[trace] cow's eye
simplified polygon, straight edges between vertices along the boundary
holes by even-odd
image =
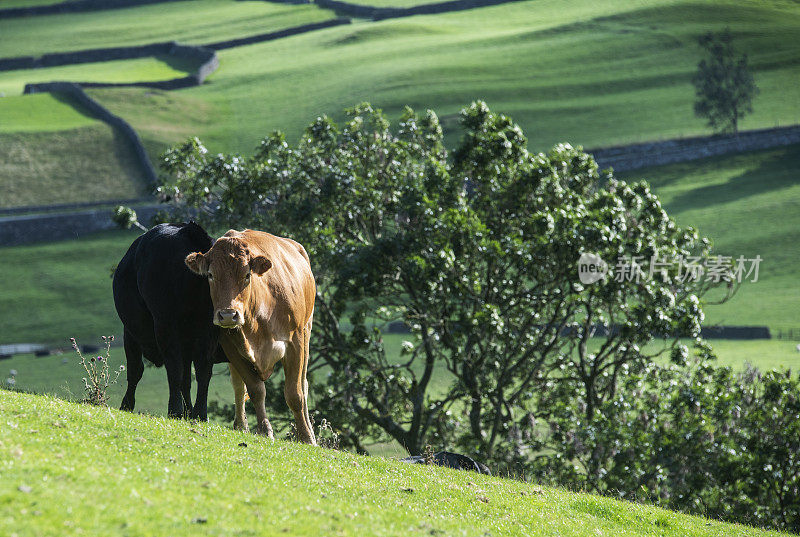
[[[213,279],[213,275],[210,273],[208,273],[207,276],[209,281],[212,281]]]
[[[251,278],[251,273],[247,273],[245,277],[245,282],[249,282]]]

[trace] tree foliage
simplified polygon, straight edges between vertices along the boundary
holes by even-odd
[[[711,365],[712,351],[699,339],[704,298],[715,286],[733,292],[729,269],[723,263],[717,279],[692,278],[673,261],[692,259],[699,264],[710,259],[710,242],[672,221],[646,183],[626,184],[599,170],[591,156],[564,143],[540,155],[528,152],[524,133],[509,119],[477,101],[461,112],[462,141],[448,154],[437,116],[428,110],[423,116],[406,109],[395,131],[381,113],[365,103],[349,110],[341,127],[325,116],[314,121],[294,147],[278,132],[265,139],[252,157],[210,154],[196,138],[166,153],[160,195],[179,213],[198,219],[213,230],[252,227],[295,238],[308,249],[318,286],[309,374],[313,412],[336,426],[342,446],[364,451],[366,442],[394,440],[414,454],[428,445],[465,451],[501,471],[737,521],[798,530],[800,383],[785,373],[734,372]],[[613,273],[591,284],[580,283],[577,262],[582,253],[593,253],[613,266],[620,259],[631,260],[626,278]],[[400,321],[410,329],[399,361],[384,347],[386,324]],[[273,415],[287,417],[280,386],[268,383]],[[687,364],[690,351],[676,337],[695,338],[700,362]],[[650,275],[648,261],[666,262]]]
[[[601,174],[591,156],[568,145],[558,145],[546,154],[529,154],[521,128],[479,101],[462,111],[463,141],[449,157],[437,116],[429,111],[421,117],[406,109],[395,133],[383,115],[365,104],[348,111],[349,119],[341,128],[327,117],[317,118],[294,148],[278,132],[265,139],[253,157],[210,155],[196,139],[166,153],[163,164],[170,175],[159,188],[162,195],[215,227],[254,227],[295,238],[308,249],[318,283],[312,358],[314,409],[345,431],[345,440],[360,448],[359,439],[393,439],[415,454],[427,444],[457,447],[506,467],[522,466],[535,454],[528,442],[542,409],[535,406],[536,392],[553,390],[554,377],[574,379],[585,397],[587,417],[615,393],[617,379],[630,363],[646,363],[652,357],[642,350],[657,336],[698,336],[703,315],[699,299],[714,283],[691,281],[674,270],[628,282],[610,277],[588,286],[577,281],[577,258],[589,251],[614,264],[620,255],[671,260],[708,255],[709,245],[692,230],[677,227],[644,182],[630,185]],[[403,321],[411,330],[400,364],[388,360],[381,329],[390,321]],[[590,337],[604,336],[600,349],[590,350]]]
[[[752,112],[752,100],[758,91],[745,54],[738,54],[733,46],[733,38],[729,29],[719,33],[709,32],[698,39],[707,56],[699,62],[697,71],[693,78],[696,96],[694,107],[696,116],[707,119],[709,126],[716,132],[737,133],[739,121],[746,113]]]
[[[762,373],[749,367],[738,373],[729,368],[715,367],[708,347],[701,346],[698,360],[687,366],[649,364],[622,377],[614,397],[607,400],[591,418],[585,418],[583,397],[563,393],[578,388],[568,382],[560,383],[561,394],[549,394],[545,400],[553,410],[541,435],[540,446],[557,455],[540,458],[530,470],[541,479],[581,487],[631,500],[645,501],[673,509],[760,526],[800,532],[800,382],[787,371]]]

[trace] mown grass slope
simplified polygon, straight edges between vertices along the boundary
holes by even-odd
[[[71,102],[57,95],[48,93],[42,93],[33,95],[0,97],[0,132],[52,132],[102,124],[100,121],[78,108]],[[51,158],[44,152],[38,156],[43,159]]]
[[[680,224],[694,226],[704,235],[711,238],[717,253],[734,257],[762,258],[757,283],[745,282],[731,302],[707,309],[707,323],[725,325],[768,325],[773,331],[792,328],[800,334],[800,313],[797,308],[800,298],[800,288],[797,284],[798,264],[798,244],[800,240],[800,185],[797,180],[797,171],[800,167],[800,145],[670,165],[622,174],[627,180],[646,179],[659,195],[667,210]]]
[[[18,355],[0,362],[0,386],[4,386],[12,370],[16,372],[14,379],[16,388],[37,393],[48,394],[71,400],[80,400],[83,393],[82,379],[85,375],[78,358],[64,341],[65,354],[40,357],[32,355]],[[712,340],[712,345],[718,356],[718,365],[730,366],[737,370],[742,370],[747,362],[763,371],[782,368],[800,371],[800,354],[792,341],[762,340],[735,341],[731,340]],[[166,415],[169,394],[166,373],[163,368],[147,367],[136,391],[136,411],[156,415]],[[209,400],[225,405],[233,404],[233,396],[226,364],[217,364],[210,385]],[[400,361],[400,350],[404,335],[388,334],[384,336],[384,343],[390,361]],[[128,385],[124,372],[109,389],[111,407],[118,407]],[[441,368],[436,371],[431,391],[444,391],[453,379],[445,369]],[[114,368],[125,363],[124,351],[120,346],[111,350],[111,363]],[[79,339],[80,344],[99,344],[99,339]],[[315,407],[313,393],[308,403],[313,413]],[[601,341],[591,341],[591,347],[598,347]],[[278,383],[283,381],[282,374],[276,373]],[[193,395],[197,387],[193,383]],[[313,376],[309,382],[316,382]]]
[[[15,371],[14,379],[16,388],[35,393],[52,395],[66,400],[79,401],[84,397],[84,385],[82,379],[86,374],[77,355],[69,346],[69,342],[64,341],[65,354],[37,357],[31,354],[19,355],[0,361],[0,386],[7,386],[7,379],[11,377],[11,371]],[[136,412],[154,415],[166,415],[169,393],[165,368],[146,367],[142,378],[136,389]],[[234,402],[227,364],[216,364],[209,390],[209,400],[228,405]],[[122,372],[116,383],[109,387],[109,406],[119,408],[127,386],[126,372]],[[120,346],[112,348],[109,362],[114,370],[126,363],[124,349]],[[79,344],[99,345],[101,341],[97,338],[78,340]],[[196,393],[196,384],[193,378],[192,393],[193,400]],[[121,344],[121,334],[117,333],[117,342]],[[88,356],[97,356],[100,352],[84,354]]]
[[[0,533],[5,535],[38,536],[73,534],[94,535],[254,535],[287,533],[291,535],[548,535],[779,535],[616,500],[540,487],[517,481],[360,456],[252,436],[211,425],[147,417],[66,402],[52,398],[0,391],[0,464],[4,473],[0,485]]]
[[[192,1],[156,3],[127,8],[40,16],[0,20],[0,35],[5,36],[0,46],[0,57],[21,56],[119,46],[130,46],[172,40],[187,44],[204,44],[244,36],[270,32],[284,28],[324,20],[333,16],[332,12],[309,5],[297,5],[274,3],[255,0],[190,0]]]
[[[4,192],[0,199],[0,207],[12,207],[140,198],[149,194],[149,188],[140,165],[128,141],[111,127],[102,123],[85,127],[55,132],[34,132],[0,133],[0,191]],[[47,152],[50,158],[40,159],[41,152]]]
[[[0,262],[6,283],[0,287],[0,309],[3,319],[0,341],[7,343],[27,341],[68,345],[68,337],[76,337],[87,343],[96,342],[100,335],[120,334],[120,325],[113,308],[111,270],[118,263],[138,233],[130,231],[114,231],[101,233],[85,239],[42,244],[0,248]],[[12,314],[24,305],[25,315]]]
[[[700,119],[694,117],[691,78],[702,53],[695,39],[705,32],[730,26],[739,49],[748,54],[761,92],[754,104],[754,113],[743,120],[742,129],[800,122],[800,88],[795,84],[800,68],[800,5],[779,0],[717,0],[702,3],[683,0],[655,0],[646,2],[534,0],[452,13],[353,24],[260,44],[220,51],[221,67],[203,87],[181,90],[179,94],[213,103],[219,114],[209,126],[196,132],[212,149],[248,153],[273,129],[280,128],[294,138],[315,116],[326,113],[341,117],[341,109],[366,99],[396,118],[405,105],[436,110],[451,136],[456,135],[457,111],[474,99],[485,99],[494,110],[508,113],[521,124],[535,149],[545,149],[555,143],[566,141],[591,147],[709,132]],[[145,106],[130,107],[125,96],[106,95],[102,101],[125,117],[146,135],[153,126],[153,109]],[[178,113],[168,121],[176,124],[183,120]]]
[[[6,95],[21,95],[26,84],[56,81],[87,82],[118,83],[129,83],[141,81],[157,81],[183,77],[200,67],[192,62],[179,60],[168,57],[146,57],[146,58],[61,66],[57,67],[8,71],[0,71],[0,91]]]
[[[4,9],[8,8],[27,7],[56,4],[56,3],[60,3],[65,0],[2,0],[4,1],[0,4],[0,8]]]

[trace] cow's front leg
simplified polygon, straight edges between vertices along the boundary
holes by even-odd
[[[233,427],[236,430],[249,431],[244,403],[245,403],[245,385],[244,381],[233,364],[229,364],[231,381],[235,397],[235,413]]]
[[[256,434],[264,435],[271,439],[274,439],[274,434],[270,423],[267,417],[265,405],[266,393],[265,383],[256,377],[254,380],[249,378],[245,380],[250,399],[254,406],[257,419]]]

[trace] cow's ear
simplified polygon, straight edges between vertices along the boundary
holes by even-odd
[[[207,274],[208,267],[208,263],[206,258],[203,253],[198,252],[194,252],[189,254],[185,259],[185,263],[190,270],[195,273],[199,275],[203,275]]]
[[[261,275],[268,271],[272,267],[272,263],[269,259],[262,255],[253,257],[250,261],[249,264],[251,271],[257,274],[257,275]]]

